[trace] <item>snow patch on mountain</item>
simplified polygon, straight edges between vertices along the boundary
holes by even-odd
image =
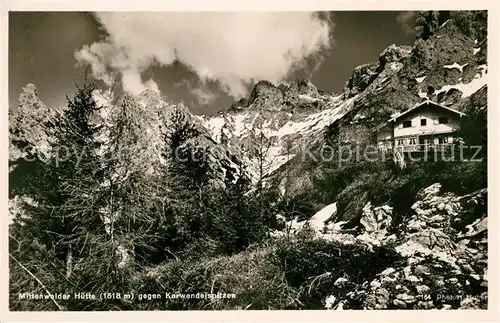
[[[476,75],[472,81],[468,83],[459,83],[451,85],[445,85],[440,89],[436,91],[436,95],[437,95],[443,92],[445,93],[451,89],[456,89],[462,92],[461,98],[464,98],[468,97],[480,89],[488,83],[488,78],[487,69],[486,65],[479,66],[480,72],[476,74]]]
[[[325,225],[325,222],[333,216],[337,211],[337,202],[330,204],[325,207],[315,214],[310,220],[310,227],[316,232],[320,232],[324,229]]]
[[[201,116],[197,116],[199,120],[203,121],[203,126],[209,130],[212,135],[212,139],[219,143],[221,142],[221,137],[223,133],[222,130],[226,123],[226,120],[222,117],[215,117],[208,119],[210,120],[206,120]]]
[[[427,92],[424,92],[420,90],[418,93],[418,96],[422,98],[429,99],[428,96]]]
[[[454,62],[453,64],[449,65],[444,65],[443,67],[447,69],[451,69],[455,68],[459,70],[462,74],[463,71],[463,68],[468,65],[470,64],[468,63],[466,63],[462,65],[457,64],[459,63]]]
[[[422,83],[426,77],[426,75],[419,77],[415,78],[415,79],[418,83]]]
[[[340,96],[329,96],[325,105],[321,111],[313,113],[293,113],[279,110],[273,111],[265,111],[247,110],[237,113],[224,113],[215,117],[197,116],[203,127],[207,129],[211,138],[217,143],[221,143],[223,137],[229,139],[228,145],[238,145],[242,160],[248,162],[249,167],[247,171],[253,181],[257,181],[259,177],[258,164],[258,158],[250,155],[249,145],[259,145],[258,137],[262,136],[265,141],[270,143],[265,152],[264,161],[267,174],[272,173],[292,158],[297,155],[296,148],[303,143],[309,143],[308,139],[316,136],[328,126],[346,114],[351,109],[356,96],[345,100]],[[320,100],[307,95],[300,95],[311,100]],[[292,151],[286,145],[292,141],[294,146]]]
[[[400,62],[391,62],[389,65],[389,66],[391,70],[396,72],[400,70],[401,70],[401,69],[404,65]]]
[[[300,94],[298,97],[303,100],[309,101],[312,102],[318,101],[318,98],[315,98],[309,95],[304,94]]]

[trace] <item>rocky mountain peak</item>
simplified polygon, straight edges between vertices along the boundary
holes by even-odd
[[[282,83],[277,86],[268,81],[260,81],[255,84],[248,98],[243,98],[233,104],[227,112],[238,113],[247,110],[274,112],[308,111],[311,113],[321,109],[330,98],[330,95],[324,95],[309,79],[297,79],[287,83]]]
[[[412,49],[411,46],[397,46],[393,44],[388,47],[380,54],[379,58],[379,62],[381,67],[384,67],[386,63],[389,63],[401,60],[403,58],[409,57]]]
[[[36,96],[37,94],[37,89],[35,85],[31,83],[29,83],[25,85],[22,89],[22,93],[25,92],[30,92],[35,94]]]
[[[276,107],[281,105],[283,100],[283,94],[281,90],[269,81],[258,81],[255,85],[249,96],[248,101],[248,105],[258,106],[262,109],[271,110],[276,109]]]
[[[319,94],[317,87],[308,79],[297,79],[288,86],[287,91],[297,95],[307,95],[313,97],[317,97]]]
[[[37,147],[41,153],[45,153],[51,139],[51,134],[53,126],[53,121],[57,112],[47,106],[39,99],[36,86],[30,83],[21,89],[18,101],[18,106],[9,108],[9,122],[10,142],[18,143],[9,150],[9,160],[14,161],[27,153],[20,150],[26,146]]]
[[[23,87],[19,95],[18,102],[18,107],[21,108],[28,108],[37,110],[40,109],[45,109],[47,108],[43,102],[38,98],[37,89],[35,85],[31,83],[29,83]]]
[[[367,64],[363,64],[355,68],[351,76],[347,82],[344,88],[344,92],[347,97],[351,97],[365,90],[368,86],[378,75],[377,70],[380,64],[376,63],[369,63]]]
[[[160,94],[157,92],[150,89],[146,89],[141,93],[137,96],[137,100],[141,102],[142,102],[148,106],[155,107],[162,105],[164,102]]]

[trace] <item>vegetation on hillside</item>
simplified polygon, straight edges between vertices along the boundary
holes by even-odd
[[[313,206],[338,201],[338,219],[349,219],[351,228],[359,223],[363,206],[369,201],[377,205],[390,203],[395,209],[395,225],[402,222],[420,189],[436,182],[441,182],[445,190],[462,194],[486,187],[486,163],[440,162],[413,163],[401,170],[391,161],[359,161],[341,165],[331,162],[321,164],[322,176],[315,179],[312,191],[290,198],[280,199],[273,189],[262,186],[253,191],[244,176],[235,182],[216,183],[212,180],[200,153],[183,145],[195,131],[189,124],[180,124],[164,136],[167,149],[163,154],[167,161],[162,173],[154,175],[144,173],[141,167],[130,160],[138,134],[131,118],[130,102],[124,100],[109,131],[103,155],[99,156],[95,152],[105,144],[96,134],[98,130],[90,121],[90,115],[99,108],[91,97],[92,86],[87,85],[79,89],[57,121],[57,141],[52,145],[53,152],[65,146],[83,153],[66,155],[63,161],[56,153],[45,165],[36,160],[32,165],[38,169],[36,176],[25,182],[25,189],[34,200],[25,205],[25,217],[17,219],[10,229],[10,309],[15,310],[28,310],[225,309],[269,309],[322,308],[324,299],[337,279],[343,275],[354,276],[362,283],[390,264],[401,262],[401,257],[389,249],[367,250],[361,246],[347,246],[318,239],[306,231],[295,237],[270,238],[270,233],[277,228],[276,213],[289,218],[309,218],[316,211]],[[215,292],[236,293],[236,299],[157,300],[142,302],[119,299],[92,301],[86,300],[21,300],[18,295],[23,292],[72,294],[83,291],[99,295],[107,292],[145,294]],[[472,129],[485,127],[484,118],[474,115]],[[478,142],[474,132],[467,141]],[[369,268],[363,265],[371,258]],[[175,158],[175,151],[183,157]],[[324,274],[334,268],[334,273]]]
[[[444,231],[460,231],[486,217],[487,157],[487,129],[486,86],[461,102],[459,109],[467,113],[460,135],[465,145],[483,147],[478,151],[468,151],[463,159],[414,161],[400,168],[390,155],[375,150],[370,158],[307,160],[298,168],[293,159],[279,169],[287,181],[307,171],[312,174],[308,188],[294,191],[264,176],[266,146],[261,132],[253,134],[252,140],[261,146],[251,147],[260,170],[256,186],[245,175],[245,165],[239,164],[241,176],[221,179],[207,163],[205,152],[192,143],[200,134],[199,129],[174,108],[162,139],[160,155],[163,162],[158,169],[151,172],[143,155],[145,150],[144,128],[136,101],[126,94],[114,108],[109,123],[95,123],[95,114],[102,108],[92,99],[93,83],[78,88],[64,110],[51,116],[51,141],[47,140],[49,153],[40,155],[32,152],[18,159],[10,173],[10,198],[17,200],[19,213],[9,228],[9,308],[14,311],[67,310],[71,311],[132,310],[323,309],[328,297],[350,300],[343,303],[352,308],[378,308],[377,300],[371,302],[369,288],[378,288],[380,273],[388,269],[406,274],[409,260],[396,251],[395,244],[411,242],[415,234],[432,232],[433,242],[455,246],[456,232],[444,237],[441,231],[422,226],[417,232],[410,232],[408,223],[418,213],[413,206],[425,197],[422,190],[438,182],[443,196],[432,196],[461,205],[463,199],[474,201],[457,211],[451,207]],[[384,95],[374,91],[343,120],[339,120],[328,129],[323,141],[331,151],[338,151],[344,137],[357,137],[347,144],[352,151],[365,149],[373,140],[373,130],[392,113],[386,106],[398,99],[401,106],[408,106],[406,100],[414,95],[404,88]],[[395,242],[384,244],[349,243],[320,235],[306,226],[295,235],[282,229],[294,221],[308,220],[325,206],[336,202],[336,212],[329,222],[345,222],[343,229],[365,234],[364,222],[370,206],[387,206],[392,211],[387,234],[394,234]],[[459,287],[441,284],[441,275],[458,280],[471,295],[485,291],[484,281],[469,281],[473,272],[485,269],[484,259],[477,256],[473,262],[462,261],[469,272],[426,255],[417,260],[434,271],[426,283],[442,293],[455,291]],[[483,34],[484,13],[462,14],[429,12],[418,15],[416,36],[427,41],[447,19],[454,19],[463,34]],[[29,143],[21,120],[17,120],[10,129],[11,145],[23,150]],[[461,302],[429,304],[399,301],[383,307],[439,308],[443,306],[462,307]],[[177,293],[193,295],[208,293],[235,294],[234,298],[167,298]],[[63,293],[71,295],[69,299],[25,299],[24,293],[43,295]],[[351,124],[355,114],[364,109],[369,114],[360,130]],[[78,293],[92,293],[96,300],[73,297]],[[393,285],[384,293],[403,294]],[[405,280],[409,290],[423,288]],[[465,243],[486,236],[484,230]],[[366,85],[351,81],[364,90]],[[134,300],[123,297],[134,293]],[[478,246],[476,256],[484,253]],[[429,209],[429,218],[437,218]],[[313,157],[320,152],[311,149]]]

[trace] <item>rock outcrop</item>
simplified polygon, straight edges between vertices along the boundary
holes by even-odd
[[[488,296],[487,261],[487,215],[474,213],[478,205],[484,205],[487,198],[487,190],[483,189],[460,197],[450,193],[441,193],[441,185],[436,183],[420,191],[412,208],[414,212],[408,221],[398,226],[392,225],[393,208],[387,205],[375,207],[369,202],[365,205],[360,223],[360,234],[353,233],[353,230],[342,230],[344,222],[312,226],[317,238],[342,244],[363,246],[372,251],[376,247],[384,247],[395,251],[407,262],[383,269],[375,278],[360,285],[351,284],[348,278],[342,284],[342,288],[331,290],[336,302],[329,304],[330,308],[356,308],[360,306],[366,309],[394,309],[398,308],[419,309],[486,308]],[[351,291],[342,296],[341,290],[345,290],[345,285],[353,287]],[[301,227],[295,221],[291,226],[299,233]],[[306,227],[307,221],[303,221],[302,226]]]
[[[27,84],[21,91],[18,101],[18,106],[9,110],[9,154],[10,170],[14,169],[17,162],[24,158],[27,158],[29,153],[33,154],[37,154],[42,158],[48,157],[50,144],[53,140],[54,119],[57,111],[48,107],[39,99],[35,85],[31,84]]]

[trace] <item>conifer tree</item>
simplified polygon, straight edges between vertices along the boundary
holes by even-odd
[[[31,195],[34,202],[25,207],[26,215],[23,225],[19,224],[11,231],[11,240],[17,248],[21,248],[23,238],[28,237],[42,250],[46,250],[45,255],[54,259],[46,261],[56,264],[60,262],[67,282],[74,286],[81,284],[87,285],[87,291],[100,284],[96,278],[96,274],[105,275],[107,271],[102,272],[100,267],[95,265],[104,259],[101,255],[109,253],[105,246],[106,236],[104,224],[98,213],[100,202],[98,188],[102,180],[102,170],[96,151],[98,143],[95,137],[100,128],[92,122],[93,115],[99,108],[91,96],[94,89],[93,84],[86,84],[82,87],[78,87],[73,99],[68,98],[67,108],[55,118],[55,140],[51,141],[50,153],[40,172],[40,177],[36,180],[44,183],[43,187],[33,186],[38,190]],[[16,259],[20,267],[24,261],[36,261],[36,259]],[[78,279],[74,281],[76,268],[84,274],[78,273]],[[36,276],[29,274],[30,279]],[[51,280],[56,279],[56,274]]]
[[[144,141],[142,136],[146,131],[146,126],[141,121],[143,117],[137,103],[134,98],[127,94],[123,98],[121,104],[117,106],[107,130],[107,142],[104,152],[103,167],[105,176],[101,190],[103,198],[102,215],[109,219],[108,231],[114,247],[118,251],[124,251],[133,254],[138,250],[140,258],[147,258],[151,251],[160,248],[156,237],[158,233],[154,226],[162,215],[164,204],[162,184],[154,174],[148,174],[145,170],[142,156],[150,143]]]
[[[70,275],[74,250],[80,258],[89,254],[90,250],[84,247],[92,236],[99,237],[105,234],[103,222],[97,211],[99,206],[99,196],[95,193],[102,180],[102,172],[100,162],[96,152],[99,144],[95,138],[99,128],[90,120],[99,108],[92,96],[94,85],[88,83],[81,87],[77,87],[77,91],[73,99],[67,98],[69,104],[58,121],[57,143],[53,149],[54,155],[49,165],[51,172],[57,179],[57,197],[53,204],[53,217],[49,220],[54,223],[61,223],[60,228],[55,230],[54,241],[61,253],[66,255],[68,276]]]
[[[157,235],[161,236],[157,242],[166,252],[171,257],[174,252],[184,250],[188,244],[196,242],[203,234],[203,222],[205,198],[203,193],[210,177],[210,172],[206,158],[205,151],[194,145],[192,140],[200,134],[193,123],[188,119],[182,110],[183,106],[174,106],[169,118],[165,123],[164,142],[162,156],[166,163],[162,170],[161,181],[163,185],[164,201],[164,207],[163,216],[159,218]]]

